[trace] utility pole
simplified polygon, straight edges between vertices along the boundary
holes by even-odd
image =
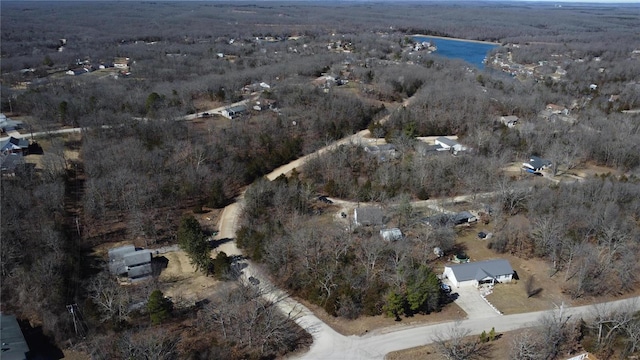
[[[65,306],[72,316],[75,332],[77,336],[84,339],[86,336],[86,325],[83,320],[82,315],[76,303]]]

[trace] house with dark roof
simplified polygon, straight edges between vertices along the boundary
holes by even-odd
[[[221,111],[221,115],[229,119],[233,119],[238,117],[248,110],[247,106],[243,104],[238,104],[240,105],[231,106],[226,108]]]
[[[22,127],[23,126],[23,122],[18,120],[13,120],[9,118],[7,118],[5,114],[0,114],[0,131],[5,132],[11,131]]]
[[[552,162],[548,160],[535,156],[531,156],[528,162],[523,163],[522,166],[523,170],[533,173],[536,172],[546,169],[552,166]]]
[[[152,254],[150,250],[137,250],[134,245],[127,245],[111,249],[108,251],[109,262],[109,269],[112,274],[118,276],[127,276],[131,282],[142,280],[148,278],[152,273]]]
[[[10,153],[8,154],[0,154],[0,172],[2,176],[6,176],[8,177],[16,175],[16,172],[20,167],[25,165],[24,159],[22,155],[15,153]]]
[[[0,356],[1,360],[24,360],[28,359],[30,350],[23,333],[19,325],[15,316],[13,315],[0,314],[0,341],[2,345]]]
[[[382,209],[378,207],[369,206],[365,207],[359,207],[354,210],[354,224],[357,226],[380,226],[384,224],[384,213]]]
[[[504,259],[491,260],[476,262],[471,262],[460,264],[454,264],[445,266],[443,274],[443,278],[448,279],[454,287],[467,286],[478,286],[482,284],[492,284],[511,281],[513,277],[514,271],[509,262]]]
[[[19,139],[12,136],[4,140],[0,141],[0,153],[5,154],[14,153],[26,155],[28,153],[29,143],[28,139]]]
[[[452,227],[458,225],[467,224],[475,222],[479,219],[469,211],[462,211],[457,213],[439,213],[423,218],[422,221],[424,224],[433,227]]]

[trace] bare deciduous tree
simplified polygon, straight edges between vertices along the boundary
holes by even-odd
[[[466,329],[461,326],[460,322],[457,322],[449,328],[447,332],[435,336],[434,338],[436,347],[441,355],[448,360],[461,360],[484,359],[488,358],[491,344],[483,342],[477,337],[470,336],[470,330]]]

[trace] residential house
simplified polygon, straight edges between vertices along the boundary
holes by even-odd
[[[260,111],[264,110],[273,109],[275,108],[276,101],[272,99],[260,99],[256,101],[255,102],[253,106],[253,110]]]
[[[497,283],[510,282],[513,277],[514,271],[507,259],[497,259],[491,260],[448,265],[444,267],[443,277],[449,280],[454,287],[467,286],[478,286],[484,284],[493,284]]]
[[[461,151],[465,151],[466,147],[462,145],[455,140],[442,136],[444,137],[439,137],[435,140],[435,144],[440,146],[440,151],[450,151],[456,154]]]
[[[5,132],[11,131],[22,127],[23,123],[22,121],[13,120],[9,118],[7,118],[5,114],[0,114],[0,131]]]
[[[499,119],[501,123],[510,128],[514,128],[517,123],[519,119],[518,117],[513,115],[508,115],[510,116],[501,116]]]
[[[437,214],[423,218],[422,221],[424,224],[433,228],[442,227],[450,227],[454,226],[453,218],[452,214],[442,213],[437,213]]]
[[[522,166],[523,170],[524,170],[531,173],[538,172],[547,168],[551,167],[552,163],[551,161],[535,156],[531,156],[528,162],[523,163]]]
[[[414,145],[416,152],[422,156],[425,156],[434,155],[438,154],[438,150],[442,148],[438,145],[432,145],[421,141],[417,143]]]
[[[327,89],[331,87],[336,84],[337,80],[334,76],[326,75],[324,75],[312,80],[312,84],[317,87],[324,88],[322,89]]]
[[[403,234],[399,228],[392,228],[388,229],[381,229],[380,232],[381,237],[386,241],[395,241],[400,240],[403,238]]]
[[[377,156],[380,160],[384,160],[397,157],[397,152],[395,146],[392,144],[383,144],[379,145],[370,145],[364,147],[364,151],[372,155]]]
[[[15,153],[25,155],[28,153],[29,143],[28,139],[16,138],[12,136],[1,141],[0,142],[0,153],[3,154]]]
[[[547,104],[546,108],[544,108],[554,114],[563,114],[568,115],[569,111],[568,109],[563,106],[555,104]]]
[[[234,119],[240,116],[245,112],[247,111],[247,106],[243,104],[238,104],[240,105],[231,106],[226,108],[222,110],[221,115],[229,119]]]
[[[454,225],[468,224],[469,223],[477,222],[478,218],[474,215],[468,211],[463,211],[457,213],[453,215],[453,221]]]
[[[384,213],[382,209],[378,207],[369,206],[365,207],[359,207],[354,210],[354,224],[357,226],[380,226],[384,224]]]
[[[0,341],[2,345],[1,359],[6,360],[25,360],[30,358],[30,350],[16,317],[13,315],[8,315],[0,313]]]
[[[77,68],[68,70],[66,73],[66,74],[76,76],[84,74],[89,72],[90,71],[86,68],[82,67],[81,68]]]
[[[111,249],[108,251],[109,262],[109,269],[112,274],[118,276],[124,276],[128,277],[130,281],[137,281],[148,278],[152,273],[152,267],[151,262],[152,258],[152,254],[150,250],[137,250],[134,245],[127,245]]]
[[[478,218],[469,211],[463,211],[456,213],[440,213],[427,217],[422,220],[424,224],[433,227],[452,227],[458,225],[467,224],[472,223],[478,221]]]
[[[15,176],[16,172],[20,167],[25,165],[24,159],[22,155],[14,153],[7,154],[0,154],[0,172],[2,176],[8,177]]]
[[[114,67],[120,69],[127,70],[129,67],[130,62],[130,58],[126,57],[116,57],[113,62]]]

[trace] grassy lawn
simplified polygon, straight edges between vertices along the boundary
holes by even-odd
[[[479,230],[493,231],[493,224],[485,225],[477,224],[467,228],[462,227],[457,229],[458,234],[457,245],[460,249],[465,251],[472,261],[478,261],[502,258],[508,260],[520,279],[508,283],[496,285],[492,294],[488,295],[487,299],[498,309],[505,314],[512,314],[553,309],[564,301],[566,305],[571,305],[570,299],[562,293],[562,281],[560,273],[549,278],[549,266],[545,261],[537,259],[523,259],[507,254],[499,254],[487,248],[488,240],[479,240],[476,235]],[[537,294],[529,298],[524,285],[530,277],[533,277],[532,289],[539,289]]]

